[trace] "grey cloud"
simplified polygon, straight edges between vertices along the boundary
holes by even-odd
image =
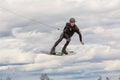
[[[21,17],[17,15],[10,13],[3,9],[0,9],[0,27],[1,25],[0,34],[0,51],[0,55],[2,55],[1,59],[0,70],[1,70],[5,69],[1,66],[4,66],[11,65],[13,69],[14,69],[19,72],[15,74],[18,76],[16,77],[21,77],[20,79],[24,80],[23,77],[30,80],[34,79],[39,76],[40,72],[45,72],[49,74],[53,79],[53,76],[64,79],[77,79],[81,78],[83,80],[91,80],[95,79],[100,75],[104,75],[102,76],[108,75],[112,72],[114,72],[116,77],[119,72],[119,65],[116,63],[119,63],[119,42],[120,38],[119,37],[119,26],[120,21],[119,16],[120,8],[119,4],[120,0],[104,0],[106,1],[97,0],[85,1],[81,0],[77,1],[71,0],[66,0],[62,1],[58,0],[51,1],[47,0],[34,0],[36,1],[30,0],[25,0],[27,1],[22,0],[18,1],[14,0],[4,0],[6,1],[2,1],[2,7],[6,8],[18,14],[25,16],[26,18]],[[75,17],[77,21],[77,23],[76,23],[82,32],[83,36],[83,41],[85,41],[85,45],[81,46],[80,42],[79,42],[77,34],[73,37],[69,47],[68,46],[68,50],[74,50],[77,54],[72,56],[66,57],[57,57],[49,56],[40,52],[42,50],[44,50],[49,51],[50,49],[58,38],[61,33],[55,29],[50,28],[47,26],[40,24],[31,20],[25,19],[28,18],[32,19],[31,18],[52,26],[58,27],[62,29],[65,25],[66,22],[68,22],[70,17]],[[61,49],[63,44],[64,44],[64,40],[57,48],[59,50]],[[67,76],[63,76],[67,73],[69,73],[69,75]],[[19,55],[17,58],[13,56],[15,55]],[[8,56],[6,55],[9,55],[7,59],[4,58]],[[74,71],[71,71],[71,67],[72,69]],[[23,57],[23,60],[20,58]],[[8,63],[6,62],[4,61],[8,61]],[[30,76],[30,78],[27,77]],[[8,37],[11,36],[13,37]],[[5,37],[7,38],[2,38]],[[55,72],[52,71],[54,70]],[[117,70],[118,72],[115,71]],[[25,73],[23,72],[26,71]]]

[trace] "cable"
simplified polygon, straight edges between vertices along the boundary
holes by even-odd
[[[0,6],[0,8],[5,10],[6,11],[15,15],[21,17],[30,21],[32,21],[46,26],[47,27],[48,27],[62,31],[61,29],[53,26],[51,26],[40,21],[30,18],[27,17],[22,15],[10,10],[11,9],[4,8]]]

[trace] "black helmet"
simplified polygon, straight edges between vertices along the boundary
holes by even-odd
[[[70,18],[70,20],[68,21],[72,22],[76,22],[75,19],[76,18]]]

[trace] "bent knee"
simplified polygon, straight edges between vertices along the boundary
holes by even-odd
[[[71,38],[69,38],[65,39],[69,42],[71,41]]]

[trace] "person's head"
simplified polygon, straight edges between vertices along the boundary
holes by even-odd
[[[75,20],[74,18],[70,18],[69,22],[70,20],[70,26],[74,27],[72,26],[74,26],[76,21]]]

